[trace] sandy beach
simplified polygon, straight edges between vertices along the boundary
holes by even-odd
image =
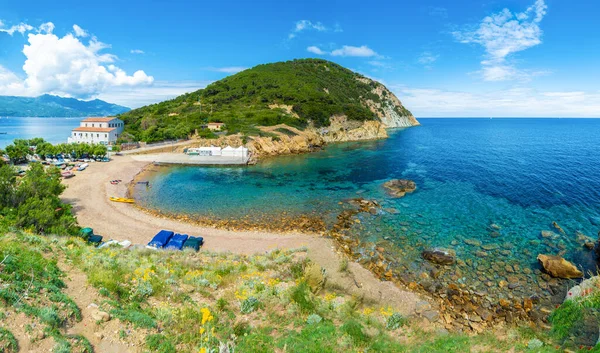
[[[262,253],[278,249],[291,249],[303,247],[308,248],[308,257],[326,269],[329,281],[343,287],[350,294],[391,306],[400,312],[409,315],[414,313],[416,303],[425,299],[414,293],[400,288],[391,282],[380,281],[370,272],[358,264],[349,262],[349,274],[339,272],[341,256],[330,239],[316,235],[293,233],[273,233],[258,231],[232,231],[203,227],[170,219],[157,217],[146,213],[132,205],[108,201],[110,196],[125,197],[127,192],[127,186],[149,162],[136,160],[131,156],[113,156],[112,161],[107,163],[91,163],[85,171],[77,172],[76,177],[63,181],[68,186],[62,196],[63,200],[73,205],[73,210],[81,227],[93,227],[95,234],[103,235],[104,239],[129,240],[135,244],[146,244],[160,229],[167,229],[180,233],[203,236],[205,240],[204,250],[219,252],[230,252],[240,254],[251,254]],[[121,179],[121,183],[117,185],[109,184],[112,179]]]

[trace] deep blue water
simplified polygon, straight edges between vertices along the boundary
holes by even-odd
[[[537,253],[561,254],[586,269],[593,269],[591,254],[584,251],[577,232],[595,240],[600,224],[600,119],[421,119],[422,126],[392,132],[387,140],[329,145],[325,150],[312,154],[280,157],[261,162],[257,166],[220,168],[174,167],[151,175],[152,188],[138,191],[136,196],[141,204],[168,212],[235,218],[250,214],[278,214],[282,211],[294,214],[320,215],[332,222],[345,204],[340,204],[344,199],[361,197],[378,200],[384,207],[398,209],[398,214],[382,212],[378,215],[360,214],[361,224],[351,230],[363,239],[376,242],[386,237],[392,241],[409,269],[417,269],[420,263],[419,253],[426,247],[439,246],[453,248],[461,259],[473,259],[473,269],[486,269],[495,261],[535,270]],[[413,179],[417,184],[418,190],[400,199],[393,199],[387,196],[380,184],[392,178]],[[485,258],[475,255],[482,248],[464,243],[464,239],[476,239],[493,248]],[[540,230],[552,230],[553,220],[566,231],[551,240],[540,237]],[[498,281],[504,274],[475,271],[461,279],[467,282],[484,273],[487,280]],[[535,286],[538,279],[532,274],[521,280]],[[491,224],[502,228],[492,237]]]
[[[36,137],[41,137],[52,143],[64,143],[70,135],[72,129],[79,126],[81,118],[45,118],[23,117],[0,117],[0,133],[6,132],[8,134],[0,134],[0,149],[12,143],[13,139],[30,139]]]

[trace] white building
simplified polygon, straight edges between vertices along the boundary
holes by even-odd
[[[189,148],[186,153],[189,155],[210,156],[220,156],[222,151],[221,147],[210,146],[210,147]]]
[[[80,121],[80,126],[72,130],[71,136],[67,139],[69,143],[91,143],[108,145],[110,144],[114,144],[118,138],[122,133],[124,129],[124,125],[123,121],[115,117],[90,117]]]

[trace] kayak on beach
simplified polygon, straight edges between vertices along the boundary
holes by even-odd
[[[129,198],[111,197],[110,196],[110,201],[116,202],[129,203],[133,203],[136,201],[133,199]]]

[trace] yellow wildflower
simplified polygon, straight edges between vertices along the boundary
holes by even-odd
[[[205,328],[201,327],[199,331],[201,335],[202,334],[205,332]]]
[[[203,348],[200,348],[199,353],[207,353],[207,351],[205,347],[201,347]]]
[[[207,322],[212,321],[213,317],[211,314],[209,309],[207,308],[203,308],[200,310],[202,314],[202,320],[201,324],[203,325]]]
[[[337,296],[333,293],[327,293],[325,296],[325,300],[327,301],[331,301],[335,299]]]
[[[393,309],[391,307],[385,308],[381,307],[380,310],[381,315],[388,317],[392,315],[393,313]]]

